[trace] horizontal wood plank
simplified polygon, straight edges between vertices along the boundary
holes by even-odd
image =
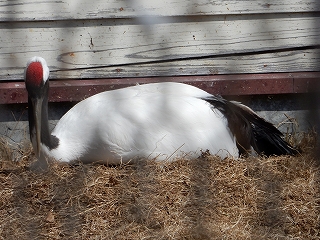
[[[80,101],[84,99],[100,92],[140,84],[168,81],[177,82],[182,82],[196,86],[213,94],[228,95],[245,95],[268,94],[280,94],[303,93],[314,92],[319,91],[320,72],[300,72],[296,73],[288,73],[256,74],[226,75],[204,76],[189,76],[167,77],[139,78],[117,78],[107,79],[85,80],[59,80],[50,82],[49,101],[53,102]],[[24,82],[0,82],[0,104],[24,103],[27,102],[27,94]]]
[[[68,73],[69,78],[77,78],[79,73],[81,79],[89,79],[95,76],[99,78],[112,77],[129,77],[162,76],[174,76],[205,75],[230,74],[262,73],[287,72],[290,70],[293,72],[300,71],[320,71],[320,49],[312,49],[310,50],[302,50],[255,54],[248,54],[233,56],[210,58],[189,60],[177,61],[170,61],[162,63],[142,64],[138,64],[126,66],[114,66],[102,68],[84,69],[78,69],[75,71],[56,71],[51,74],[53,79],[60,79]]]
[[[108,67],[79,69],[67,70],[53,70],[50,74],[50,79],[85,79],[104,78],[143,77],[166,76],[210,75],[225,74],[265,73],[276,72],[287,72],[292,69],[292,72],[307,71],[320,71],[320,49],[310,49],[312,50],[287,51],[281,52],[236,56],[202,59],[175,61],[170,61],[162,63],[142,64],[138,64],[122,66],[112,65]],[[6,69],[0,72],[1,79],[23,80],[24,67],[12,70],[17,75],[6,75]]]
[[[28,59],[36,54],[42,56],[47,60],[53,78],[89,78],[186,75],[249,73],[283,72],[302,71],[319,71],[319,49],[313,49],[299,50],[303,48],[317,47],[320,39],[319,17],[305,17],[301,15],[294,17],[285,14],[272,18],[258,16],[253,19],[248,19],[244,16],[225,17],[198,17],[196,21],[176,21],[154,24],[146,26],[124,19],[115,22],[100,20],[64,23],[60,22],[18,23],[11,25],[0,23],[0,40],[2,44],[0,50],[0,80],[18,80],[23,78],[23,70]]]
[[[309,12],[320,11],[320,4],[318,0],[282,0],[276,1],[254,0],[239,1],[239,0],[214,1],[200,0],[195,1],[187,0],[158,1],[142,0],[136,0],[132,1],[124,0],[102,0],[88,1],[90,0],[74,1],[67,0],[53,1],[38,0],[28,1],[14,1],[2,0],[0,3],[0,21],[29,21],[87,19],[124,18],[151,16],[179,16],[220,15],[243,14],[282,13]],[[146,19],[144,20],[149,22],[153,19]]]

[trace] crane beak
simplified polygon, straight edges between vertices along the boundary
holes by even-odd
[[[36,156],[39,160],[40,155],[41,145],[41,127],[42,109],[42,105],[43,99],[41,98],[35,98],[30,101],[32,101],[33,109],[33,115],[35,123],[36,144],[36,148],[35,150]]]

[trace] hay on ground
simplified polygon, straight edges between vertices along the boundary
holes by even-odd
[[[181,160],[170,163],[159,163],[152,161],[141,161],[137,164],[112,167],[101,165],[86,165],[80,164],[72,166],[63,164],[51,163],[47,172],[33,172],[29,167],[34,158],[29,146],[24,151],[24,156],[20,162],[12,162],[10,149],[2,140],[0,150],[0,239],[319,239],[320,194],[319,169],[310,151],[300,156],[292,157],[288,156],[264,158],[249,158],[237,160],[228,159],[222,160],[213,156],[205,156],[193,161]]]

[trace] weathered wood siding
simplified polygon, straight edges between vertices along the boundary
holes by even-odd
[[[214,1],[202,0],[187,1],[183,0],[162,1],[136,0],[129,1],[121,0],[93,0],[71,1],[67,0],[55,1],[33,0],[35,1],[0,1],[0,80],[21,80],[27,59],[35,55],[44,56],[51,70],[51,78],[69,79],[127,77],[228,74],[251,73],[290,72],[320,71],[320,0],[281,0],[277,1],[255,0]]]

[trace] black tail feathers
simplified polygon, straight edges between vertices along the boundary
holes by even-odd
[[[258,154],[267,156],[274,155],[294,155],[299,152],[283,139],[283,134],[275,127],[270,123],[260,117],[252,110],[248,107],[240,103],[232,101],[228,101],[220,97],[213,96],[204,100],[207,101],[220,111],[226,116],[231,132],[236,136],[237,144],[240,154],[247,155],[251,150],[251,146]]]

